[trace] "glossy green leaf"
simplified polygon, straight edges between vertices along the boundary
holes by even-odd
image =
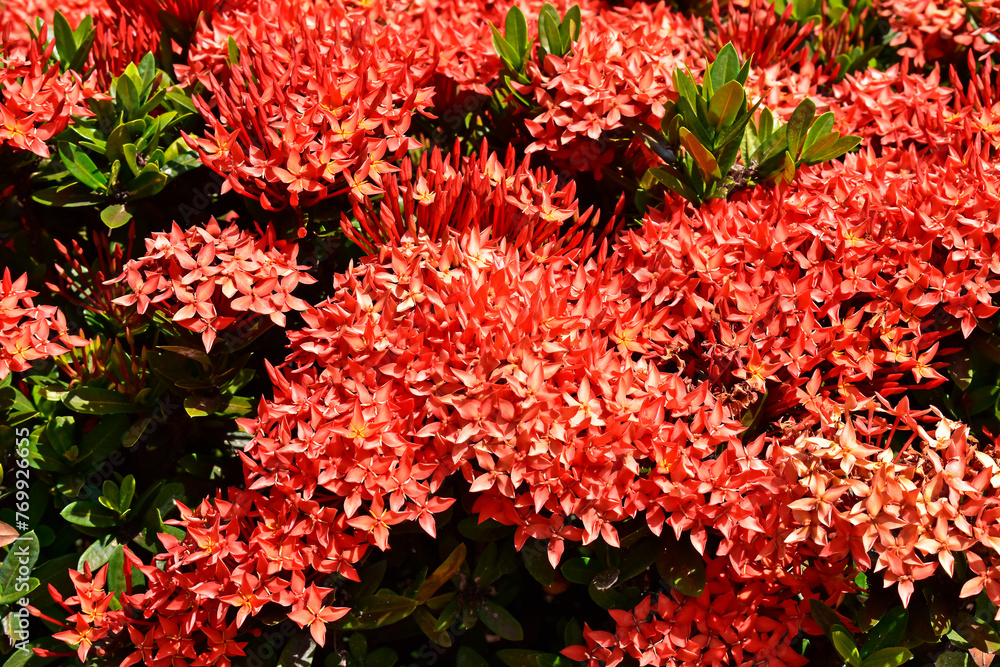
[[[507,41],[496,27],[491,22],[490,26],[493,36],[493,44],[496,51],[507,68],[513,72],[520,72],[523,66],[521,58],[514,47]]]
[[[560,29],[564,45],[569,48],[573,42],[577,41],[581,32],[582,22],[582,15],[579,5],[573,5],[566,13],[563,18]]]
[[[74,32],[66,19],[60,11],[56,11],[53,16],[53,30],[55,37],[55,52],[58,58],[64,65],[68,66],[75,56],[77,49]]]
[[[721,175],[718,164],[714,156],[686,127],[681,127],[679,131],[679,136],[681,144],[693,158],[704,176],[708,179],[720,179]]]
[[[746,95],[742,84],[735,81],[730,81],[718,89],[714,94],[709,103],[709,121],[719,130],[726,128],[734,122],[741,112],[746,110]]]
[[[159,171],[155,164],[148,163],[137,177],[129,184],[128,188],[129,198],[132,200],[140,199],[154,195],[161,191],[166,185],[168,181],[167,177]]]
[[[661,577],[673,588],[688,597],[699,597],[704,590],[706,583],[705,566],[703,558],[689,541],[685,539],[679,542],[670,537],[664,537],[664,550],[657,556],[656,565]]]
[[[292,636],[280,654],[276,667],[311,667],[314,663],[318,646],[307,629],[302,629]]]
[[[861,667],[861,657],[857,646],[850,632],[843,625],[837,624],[831,627],[829,634],[829,638],[840,656],[852,667]]]
[[[32,530],[23,534],[12,544],[8,547],[8,551],[0,568],[0,593],[5,601],[13,601],[31,592],[25,585],[30,583],[20,578],[20,569],[26,566],[28,573],[32,571],[40,553],[40,544],[37,536]]]
[[[862,659],[883,648],[896,646],[902,638],[908,622],[908,613],[903,607],[897,606],[884,614],[877,624],[867,633],[864,645],[861,649]]]
[[[504,608],[491,600],[482,600],[476,610],[477,616],[484,625],[501,638],[513,641],[519,641],[523,639],[523,630],[520,624],[514,616]]]
[[[228,63],[231,65],[237,65],[240,61],[240,55],[239,48],[234,38],[231,35],[228,39],[227,46]]]
[[[520,8],[515,5],[508,11],[505,22],[505,36],[507,40],[516,51],[522,60],[527,56],[528,48],[527,21]]]
[[[417,607],[417,600],[386,592],[382,592],[362,599],[353,605],[350,613],[335,624],[338,629],[347,630],[373,630],[399,621],[409,616]]]
[[[564,55],[562,34],[560,32],[561,21],[558,12],[550,3],[546,2],[542,7],[538,17],[539,39],[540,44],[545,52],[559,56]]]
[[[95,503],[87,501],[75,501],[66,506],[60,513],[65,520],[76,525],[89,528],[102,527],[112,527],[118,524],[119,517],[115,513]]]
[[[427,609],[420,607],[414,611],[413,618],[417,625],[427,638],[439,646],[447,648],[451,647],[452,643],[452,638],[446,629],[439,630],[436,628],[437,620]]]
[[[131,398],[113,390],[90,387],[83,387],[71,391],[64,397],[62,402],[69,408],[78,413],[103,415],[112,414],[135,413],[137,409]]]
[[[522,548],[520,554],[525,567],[534,579],[544,586],[551,586],[554,581],[555,575],[555,570],[551,565],[548,556],[546,545],[538,540],[532,539],[527,542]]]
[[[466,558],[467,552],[466,545],[462,543],[445,559],[423,583],[417,593],[416,598],[417,604],[423,604],[433,597],[438,590],[459,571]]]
[[[852,135],[841,137],[835,132],[828,136],[835,138],[835,141],[828,145],[824,138],[819,140],[803,154],[802,160],[808,164],[817,164],[838,158],[857,147],[861,141],[861,137]],[[821,148],[822,144],[826,144]]]
[[[94,190],[103,191],[107,183],[105,177],[87,154],[68,142],[60,141],[58,145],[58,152],[64,166],[74,178]]]
[[[459,648],[456,657],[456,667],[489,667],[489,663],[481,655],[471,648],[463,646]]]
[[[862,667],[898,667],[912,659],[913,655],[908,649],[901,647],[894,647],[881,649],[873,653],[866,658],[861,663]]]
[[[125,225],[131,220],[133,216],[126,208],[124,204],[115,204],[104,208],[100,215],[102,221],[108,228],[115,229]]]
[[[735,80],[740,70],[741,65],[739,61],[739,57],[732,43],[727,43],[720,51],[715,60],[711,66],[711,78],[713,91],[718,91],[727,83]]]
[[[796,160],[800,155],[809,129],[814,117],[816,108],[814,103],[806,97],[795,109],[791,115],[787,124],[786,137],[789,151]]]

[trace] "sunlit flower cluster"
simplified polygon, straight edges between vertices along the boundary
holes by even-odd
[[[49,34],[44,27],[43,32],[37,37],[20,46],[12,37],[0,43],[0,146],[29,151],[43,158],[49,156],[50,148],[45,142],[65,129],[73,115],[86,116],[91,112],[83,103],[89,92],[74,72],[60,73],[58,64],[50,61],[55,42],[47,39]]]
[[[398,169],[392,163],[417,144],[408,134],[413,115],[429,108],[433,90],[424,85],[431,72],[427,57],[413,52],[411,36],[364,14],[347,15],[336,5],[285,0],[254,8],[225,12],[196,34],[192,48],[193,74],[208,86],[209,95],[195,102],[208,124],[205,136],[187,138],[207,166],[226,178],[224,188],[255,198],[267,209],[307,206],[338,192],[348,191],[357,196],[380,193],[382,175]],[[239,45],[237,63],[230,60],[230,37]]]
[[[13,281],[9,269],[5,269],[0,286],[0,380],[6,378],[10,372],[19,372],[28,369],[32,361],[43,359],[64,354],[72,347],[82,347],[87,345],[87,341],[69,332],[65,317],[59,309],[53,306],[35,305],[31,299],[39,294],[26,289],[29,276],[24,275]]]
[[[305,272],[308,267],[297,265],[298,246],[276,240],[272,227],[259,236],[240,229],[234,224],[223,230],[213,218],[205,228],[193,227],[184,232],[175,223],[170,233],[157,233],[146,241],[146,255],[128,263],[116,281],[126,281],[132,293],[115,299],[114,304],[134,307],[140,315],[152,307],[183,327],[200,334],[206,350],[210,350],[219,332],[260,315],[267,316],[278,326],[285,326],[285,312],[307,310],[307,304],[292,294],[298,284],[311,284],[316,280]]]

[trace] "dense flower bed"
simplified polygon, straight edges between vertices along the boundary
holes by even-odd
[[[997,13],[989,2],[804,1],[511,3],[296,0],[21,2],[0,3],[0,394],[1,546],[0,603],[8,664],[207,665],[568,665],[986,665],[1000,648],[1000,81],[996,73]]]

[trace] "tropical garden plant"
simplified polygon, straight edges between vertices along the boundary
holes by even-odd
[[[1000,17],[992,1],[804,0],[510,2],[357,0],[0,0],[0,657],[6,665],[431,667],[716,666],[988,666],[1000,648]]]

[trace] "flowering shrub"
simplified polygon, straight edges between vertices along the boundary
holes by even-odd
[[[988,3],[947,5],[874,2],[564,3],[120,0],[62,7],[46,2],[4,4],[0,153],[0,461],[2,481],[0,595],[7,664],[180,665],[426,665],[559,667],[612,665],[984,665],[1000,648],[1000,250],[995,9]]]

